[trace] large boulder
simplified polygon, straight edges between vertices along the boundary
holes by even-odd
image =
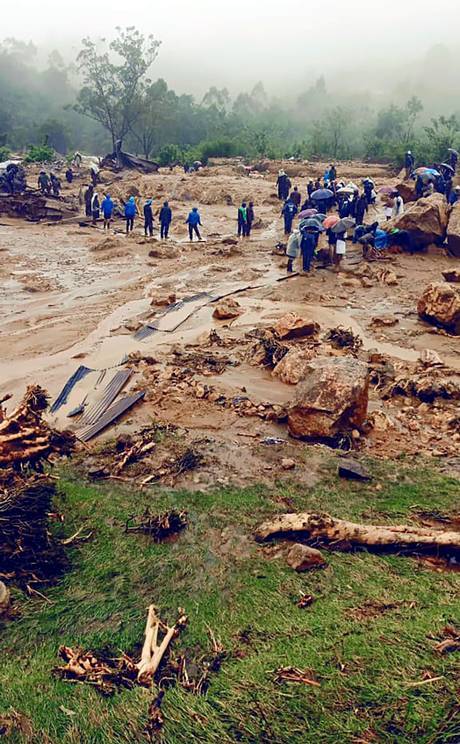
[[[443,195],[436,193],[429,197],[421,199],[407,207],[403,215],[390,223],[387,227],[394,227],[409,232],[414,246],[420,248],[424,248],[434,243],[439,244],[443,242],[445,238],[448,224],[448,208],[446,200]]]
[[[448,249],[451,254],[456,257],[460,257],[460,202],[457,202],[452,209],[450,214],[447,231],[447,239]]]
[[[319,358],[311,362],[303,380],[298,386],[296,395],[288,410],[288,427],[291,435],[298,438],[331,439],[340,434],[361,428],[367,418],[369,379],[368,368],[366,364],[350,357],[340,358]]]
[[[233,319],[238,317],[244,312],[240,304],[234,299],[229,297],[228,297],[219,301],[215,308],[213,313],[213,317],[219,320],[224,320]]]
[[[425,320],[433,324],[438,325],[446,329],[455,334],[460,335],[460,288],[454,284],[442,283],[432,283],[424,291],[418,303],[417,309],[420,317]]]
[[[317,323],[310,319],[302,318],[295,313],[289,312],[277,321],[273,329],[277,338],[285,340],[309,336],[315,335],[320,330],[320,326]]]

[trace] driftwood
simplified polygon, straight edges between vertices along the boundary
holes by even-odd
[[[407,525],[391,526],[363,525],[334,518],[326,514],[302,513],[292,513],[278,516],[272,520],[264,523],[256,530],[255,537],[258,541],[263,541],[269,538],[296,535],[300,534],[307,539],[331,544],[337,546],[343,544],[360,547],[377,548],[404,548],[432,550],[447,549],[455,552],[460,550],[460,532],[439,531],[432,529],[412,527]]]
[[[59,432],[51,429],[43,419],[42,414],[46,410],[48,403],[46,392],[38,386],[29,386],[25,395],[18,408],[8,416],[0,408],[0,468],[17,468],[24,465],[38,466],[53,453],[62,454],[70,454],[75,445],[75,437],[69,432]]]
[[[155,605],[149,607],[145,631],[145,638],[140,661],[137,666],[138,672],[138,681],[143,684],[151,683],[167,649],[172,641],[187,624],[188,618],[182,610],[179,610],[179,617],[175,624],[171,627],[165,626],[159,617]],[[160,630],[164,631],[164,636],[160,644],[158,641]]]

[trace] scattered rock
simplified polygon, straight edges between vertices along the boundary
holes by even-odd
[[[271,374],[282,382],[286,384],[296,385],[303,379],[309,363],[315,355],[314,349],[291,348],[288,352],[276,366]]]
[[[340,461],[338,467],[338,474],[339,476],[347,479],[363,481],[369,481],[373,478],[360,462],[349,458],[345,458]]]
[[[443,276],[446,281],[450,283],[460,283],[460,270],[456,269],[450,269],[443,272]]]
[[[290,434],[297,438],[333,438],[340,434],[361,428],[367,418],[369,378],[367,365],[351,357],[341,357],[339,358],[319,358],[310,363],[304,379],[298,386],[296,396],[288,409],[288,426]]]
[[[317,568],[322,568],[327,566],[327,563],[319,550],[310,547],[299,543],[293,545],[288,552],[286,560],[289,566],[298,572],[303,572]]]
[[[458,335],[460,334],[460,288],[456,286],[445,283],[432,283],[426,288],[419,301],[417,308],[419,316],[423,319],[433,324],[441,326],[452,333]]]
[[[376,317],[371,320],[371,325],[376,326],[389,327],[397,325],[400,320],[393,316],[379,316],[381,317]]]
[[[238,245],[238,239],[232,236],[226,236],[228,237],[224,237],[221,241],[222,244],[227,245]]]
[[[158,306],[162,307],[171,305],[175,303],[177,298],[176,297],[176,293],[172,292],[166,295],[151,295],[151,303],[150,301],[151,306]]]
[[[283,458],[281,461],[281,467],[285,470],[291,470],[295,469],[296,465],[295,461],[293,459],[287,458]]]
[[[416,197],[414,185],[413,181],[406,182],[402,181],[395,186],[395,190],[399,192],[405,204],[416,201]]]
[[[240,316],[244,311],[239,303],[234,299],[230,297],[223,299],[219,301],[215,308],[213,313],[213,317],[217,319],[222,320],[232,319]]]
[[[310,319],[306,319],[302,318],[295,313],[286,313],[275,325],[273,330],[277,337],[284,340],[309,336],[315,335],[320,330],[320,326],[315,322]]]

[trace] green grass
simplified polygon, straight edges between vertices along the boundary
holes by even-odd
[[[163,707],[165,722],[163,740],[169,744],[248,742],[314,742],[327,743],[368,741],[428,744],[460,742],[460,724],[457,717],[458,653],[442,657],[434,653],[432,635],[438,636],[447,622],[459,623],[460,574],[434,572],[408,556],[328,553],[328,569],[298,576],[279,558],[268,557],[250,538],[252,529],[265,517],[286,509],[286,502],[296,509],[323,509],[339,517],[392,522],[413,519],[415,509],[450,511],[458,507],[459,482],[423,468],[403,464],[372,464],[377,480],[368,485],[352,484],[335,478],[333,465],[325,462],[323,481],[309,491],[300,490],[293,482],[274,485],[272,489],[218,490],[211,493],[164,492],[154,489],[145,493],[111,485],[88,486],[69,470],[62,473],[58,507],[66,516],[65,528],[57,527],[58,535],[70,535],[83,524],[95,532],[92,541],[70,548],[71,568],[57,584],[45,591],[50,602],[14,593],[21,617],[4,625],[0,635],[0,714],[20,713],[23,723],[9,736],[10,741],[90,744],[146,741],[143,734],[150,694],[140,687],[104,699],[91,686],[67,684],[53,675],[59,645],[134,651],[142,639],[147,605],[153,601],[171,622],[179,605],[185,608],[190,619],[188,628],[175,643],[175,649],[197,653],[208,648],[207,625],[211,627],[230,653],[205,696],[196,697],[177,687],[167,691]],[[190,526],[175,542],[156,545],[143,536],[123,534],[126,517],[147,507],[158,511],[173,507],[189,510]],[[313,670],[321,684],[321,688],[274,684],[273,670],[287,665]],[[301,591],[315,594],[316,602],[307,610],[298,609],[295,602]],[[442,678],[439,682],[415,687],[427,673]],[[382,602],[396,604],[391,610],[372,612],[372,608]]]

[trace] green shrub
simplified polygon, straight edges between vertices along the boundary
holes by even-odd
[[[9,148],[6,146],[1,146],[0,149],[0,162],[3,162],[9,160],[11,154]]]
[[[234,140],[225,138],[221,138],[213,141],[205,141],[199,145],[200,156],[198,159],[205,164],[207,163],[210,158],[221,157],[223,158],[232,157],[242,154],[242,149],[240,143]]]
[[[174,144],[169,144],[163,146],[159,152],[158,156],[159,164],[164,167],[177,162],[183,162],[183,151],[178,145]]]
[[[25,158],[25,162],[32,163],[50,162],[54,160],[55,156],[54,150],[47,145],[42,145],[38,146],[34,145],[29,145],[28,152]]]

